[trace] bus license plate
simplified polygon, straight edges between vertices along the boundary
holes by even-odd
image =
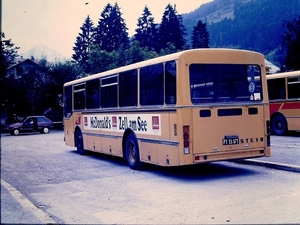
[[[223,145],[235,145],[239,144],[239,137],[237,136],[225,136],[223,140],[222,141]]]

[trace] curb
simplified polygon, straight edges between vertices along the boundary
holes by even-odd
[[[244,160],[234,161],[237,163],[246,164],[250,164],[255,165],[262,166],[275,169],[288,171],[293,172],[300,173],[300,166],[285,164],[279,163],[269,162],[258,160],[251,159],[248,159]]]

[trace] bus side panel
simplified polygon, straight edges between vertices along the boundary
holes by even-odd
[[[175,166],[180,165],[179,162],[178,151],[178,147],[174,146],[171,146],[165,145],[163,146],[158,146],[164,151],[158,151],[158,164],[164,166]]]
[[[92,136],[88,134],[85,134],[84,137],[86,137],[86,142],[84,142],[85,147],[87,150],[96,151],[100,152],[101,148],[101,141],[97,141],[97,138],[99,137]]]
[[[178,147],[177,121],[177,114],[175,110],[173,111],[167,112],[160,114],[161,118],[159,125],[161,130],[161,135],[158,136],[154,135],[148,136],[150,135],[143,135],[139,136],[139,145],[141,160],[145,162],[163,166],[176,166],[180,164],[179,158]]]
[[[300,130],[300,117],[287,117],[289,118],[285,118],[287,119],[288,127],[289,130],[294,131]],[[299,108],[299,112],[300,114],[300,110]]]
[[[139,142],[141,161],[148,163],[149,163],[162,166],[176,166],[180,165],[178,151],[178,147],[169,145],[162,144],[156,143],[158,144],[149,143]]]
[[[152,143],[143,141],[139,141],[139,146],[141,162],[142,161],[147,163],[158,164],[157,148],[157,144]]]
[[[96,133],[85,133],[84,136],[84,143],[86,150],[113,155],[118,156],[123,156],[122,149],[122,138],[112,135],[110,136],[105,133],[106,134]]]
[[[64,134],[65,144],[69,146],[73,146],[73,147],[75,146],[74,139],[74,132],[73,128],[75,123],[74,119],[74,115],[67,119],[64,119]]]
[[[99,137],[98,142],[102,141],[101,142],[102,150],[101,152],[108,154],[114,155],[117,156],[123,156],[122,151],[122,139],[120,138],[118,138],[112,135],[111,137],[103,137],[100,139]]]
[[[282,103],[280,109],[277,110],[284,115],[287,121],[288,126],[288,130],[300,130],[300,103],[291,101],[291,102]]]

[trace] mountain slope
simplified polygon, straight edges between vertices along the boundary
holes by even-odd
[[[30,58],[38,59],[45,59],[50,62],[57,61],[55,60],[60,60],[63,58],[61,54],[58,53],[54,50],[45,45],[39,45],[21,54],[23,58],[24,58],[32,59]]]
[[[280,48],[282,40],[282,36],[285,30],[283,25],[283,21],[290,21],[300,14],[300,0],[213,0],[215,1],[203,5],[191,13],[183,15],[183,23],[187,30],[188,36],[190,38],[194,26],[197,24],[198,20],[201,20],[207,23],[207,28],[210,34],[210,47],[222,47],[239,48],[257,51],[266,55],[270,54],[270,60],[277,63],[278,65],[282,63],[281,51],[275,51]]]

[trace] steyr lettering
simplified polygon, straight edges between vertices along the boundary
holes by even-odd
[[[263,142],[264,140],[264,138],[262,137],[258,138],[250,138],[240,139],[241,144],[246,143],[254,143]]]

